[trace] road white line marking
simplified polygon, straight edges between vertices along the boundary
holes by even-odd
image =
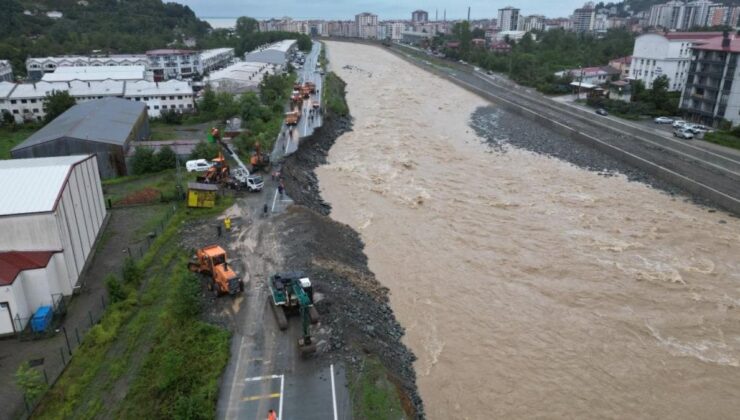
[[[265,375],[267,376],[262,376],[247,378],[245,380],[246,382],[255,381],[259,381],[271,379],[277,379],[281,377],[281,375]]]
[[[239,369],[241,362],[243,353],[242,348],[244,345],[245,340],[244,336],[242,336],[239,347],[236,363],[234,370],[234,376],[229,398],[229,402],[226,413],[225,417],[230,418],[229,414],[232,409],[232,402],[236,400],[235,397],[235,391],[237,387],[237,383],[239,375]]]
[[[283,404],[284,386],[284,375],[280,375],[281,380],[280,387],[280,396],[279,405],[278,416],[278,420],[283,420],[282,413]]]
[[[275,205],[277,200],[278,191],[276,189],[274,199],[273,201],[272,208],[271,212],[274,212]]]
[[[331,378],[332,396],[333,408],[334,420],[338,420],[337,407],[335,390],[335,386],[334,373],[333,364],[331,364],[330,369]]]

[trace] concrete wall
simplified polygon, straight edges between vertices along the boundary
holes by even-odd
[[[58,250],[62,249],[62,243],[57,233],[57,223],[52,213],[37,213],[39,214],[17,215],[0,217],[0,232],[2,232],[2,239],[0,242],[0,251],[41,251]]]

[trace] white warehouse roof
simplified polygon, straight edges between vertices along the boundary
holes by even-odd
[[[5,81],[1,81],[0,84],[0,99],[6,99],[10,94],[16,86],[16,84],[14,83],[9,82]]]
[[[58,67],[54,72],[44,74],[41,80],[51,82],[60,81],[65,82],[74,80],[85,81],[100,81],[108,79],[115,80],[144,80],[145,72],[145,66],[69,66],[65,67]]]
[[[127,82],[124,97],[141,96],[145,96],[149,95],[153,96],[164,95],[174,95],[193,94],[193,89],[188,81],[171,80],[164,82],[155,82],[143,81]]]
[[[73,166],[92,157],[92,155],[69,156],[23,159],[0,160],[0,198],[0,216],[45,212],[49,212],[55,209],[57,201]]]
[[[21,98],[42,98],[53,91],[69,91],[70,95],[74,97],[95,96],[119,96],[123,95],[124,87],[124,81],[104,80],[106,81],[88,82],[77,81],[65,82],[42,82],[18,84],[15,89],[10,95],[10,99]]]
[[[234,54],[234,48],[217,48],[213,49],[205,50],[200,53],[200,57],[202,61],[204,61],[218,56],[222,54]]]

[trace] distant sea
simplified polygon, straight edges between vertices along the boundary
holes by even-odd
[[[214,29],[223,28],[227,29],[231,29],[235,28],[237,18],[221,18],[223,17],[213,18],[205,17],[201,19],[209,23]]]

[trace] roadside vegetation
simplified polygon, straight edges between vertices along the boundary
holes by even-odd
[[[740,150],[740,126],[739,126],[730,131],[719,131],[707,133],[704,136],[704,140],[713,143],[732,148]]]
[[[346,83],[334,73],[330,72],[325,75],[323,95],[322,101],[325,107],[329,111],[329,115],[345,116],[349,115],[349,109],[345,97],[345,93]]]
[[[39,129],[40,127],[35,124],[31,124],[17,125],[13,124],[11,125],[4,125],[0,126],[0,159],[11,159],[10,152],[12,148],[19,144]]]
[[[350,393],[352,399],[353,417],[358,420],[370,420],[384,418],[391,419],[403,419],[408,417],[403,409],[398,388],[390,379],[386,370],[380,361],[373,357],[368,357],[363,360],[362,366],[356,371],[350,371],[349,381]]]
[[[632,92],[631,101],[628,102],[601,97],[593,97],[586,100],[588,105],[597,108],[603,108],[613,115],[628,119],[638,119],[644,116],[656,117],[661,116],[673,116],[679,113],[678,107],[680,99],[680,92],[668,92],[669,80],[667,76],[663,75],[655,79],[651,89],[646,89],[642,81],[637,80],[632,83]]]
[[[127,260],[121,277],[112,274],[106,280],[111,303],[101,321],[88,332],[69,365],[58,381],[43,397],[34,414],[33,418],[200,418],[214,418],[219,378],[228,360],[230,333],[200,320],[200,282],[185,269],[187,252],[177,245],[180,226],[187,220],[218,214],[233,203],[233,199],[224,196],[214,209],[178,209],[166,223],[163,231],[139,261]]]

